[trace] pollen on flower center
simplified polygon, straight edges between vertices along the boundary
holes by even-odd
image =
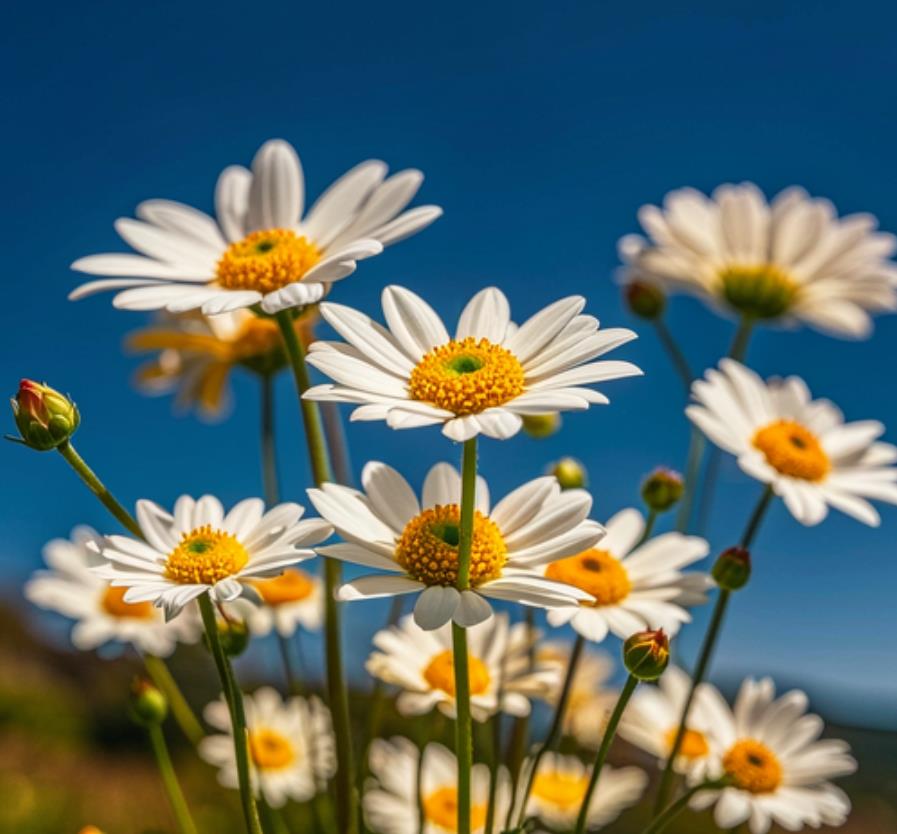
[[[455,685],[453,655],[452,650],[446,650],[433,657],[423,671],[423,677],[433,688],[441,690],[454,697],[455,693]],[[483,661],[469,653],[468,660],[469,688],[472,695],[477,695],[486,692],[490,683],[489,671]]]
[[[753,445],[763,453],[768,464],[784,475],[810,481],[822,481],[830,470],[830,461],[815,434],[800,424],[792,420],[782,419],[774,422],[758,430],[753,437]]]
[[[679,755],[692,760],[702,758],[709,753],[709,746],[706,737],[702,732],[690,729],[686,729],[680,746]],[[665,735],[666,746],[668,750],[672,750],[678,730],[677,725],[669,729]]]
[[[267,230],[254,231],[241,240],[231,244],[219,260],[216,269],[216,280],[220,286],[234,290],[254,290],[264,293],[269,293],[302,279],[305,274],[321,260],[321,253],[317,246],[305,236],[297,235],[293,230],[276,228]]]
[[[570,809],[579,806],[585,795],[588,783],[587,776],[555,771],[548,771],[537,774],[534,780],[532,790],[533,795],[545,801],[564,809]]]
[[[254,580],[252,584],[267,605],[272,607],[306,599],[313,593],[315,587],[312,577],[303,571],[295,568],[288,568],[281,575],[268,579]]]
[[[546,570],[546,577],[577,587],[592,595],[596,599],[580,604],[596,607],[618,604],[629,595],[632,585],[625,567],[608,551],[593,548],[572,556],[551,563]]]
[[[457,828],[458,804],[457,789],[453,786],[442,786],[422,798],[423,813],[425,820],[448,832],[455,832]],[[470,829],[477,830],[485,825],[487,814],[487,808],[485,803],[476,803],[471,806],[470,817]]]
[[[100,602],[102,609],[111,616],[117,618],[150,619],[155,618],[155,611],[151,602],[128,603],[124,599],[124,595],[128,589],[123,587],[114,587],[110,585],[103,593]]]
[[[272,770],[285,768],[294,762],[296,758],[296,752],[293,746],[287,738],[277,731],[267,728],[260,728],[249,733],[248,745],[252,761],[257,768],[265,770]]]
[[[733,780],[736,787],[755,794],[769,793],[776,790],[782,784],[783,772],[782,767],[777,757],[766,745],[753,739],[742,739],[735,743],[725,754],[722,762],[724,770]]]
[[[165,577],[179,584],[199,584],[212,585],[239,572],[249,562],[249,556],[244,546],[230,533],[214,529],[209,525],[204,525],[184,535],[175,549],[168,555],[165,565]]]
[[[776,318],[787,312],[796,298],[799,286],[783,269],[772,263],[752,264],[754,265],[734,264],[724,267],[718,274],[723,297],[735,310],[747,316],[760,319]]]
[[[457,581],[458,547],[460,540],[460,509],[457,504],[441,505],[425,510],[407,523],[396,545],[396,560],[409,575],[428,585],[455,585]],[[499,577],[507,558],[507,549],[498,526],[490,519],[476,510],[474,517],[473,534],[470,563],[470,583],[474,587],[483,582]]]
[[[411,372],[409,383],[410,398],[428,403],[461,416],[479,413],[487,409],[501,405],[524,393],[524,372],[520,361],[508,350],[487,340],[468,337],[459,341],[453,340],[428,352]]]

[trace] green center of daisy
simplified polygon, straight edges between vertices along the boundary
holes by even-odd
[[[430,532],[444,543],[452,547],[458,547],[460,540],[460,525],[452,522],[441,522],[431,525]]]
[[[774,319],[786,313],[796,299],[799,286],[789,274],[775,264],[766,263],[753,265],[734,264],[723,268],[718,275],[723,296],[730,306],[743,315],[754,319]]]
[[[484,361],[481,357],[463,354],[452,358],[445,363],[446,370],[450,373],[457,375],[462,375],[476,372],[484,366]]]

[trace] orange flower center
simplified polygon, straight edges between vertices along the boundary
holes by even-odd
[[[587,592],[595,598],[594,602],[586,602],[581,604],[596,607],[614,605],[625,599],[630,593],[632,586],[625,567],[608,551],[593,548],[570,557],[550,563],[546,571],[546,577],[569,584]]]
[[[209,525],[204,525],[184,535],[175,549],[168,555],[165,565],[165,577],[179,584],[195,584],[212,585],[239,572],[249,562],[249,556],[245,548],[232,534],[214,529]]]
[[[753,445],[763,453],[768,464],[782,474],[791,477],[816,482],[823,480],[830,470],[831,464],[816,435],[799,423],[786,419],[780,419],[758,430],[753,437]]]
[[[313,577],[301,570],[294,568],[288,568],[281,575],[268,579],[254,580],[252,584],[267,605],[274,607],[280,605],[304,600],[311,596],[315,589],[315,583]]]
[[[680,746],[679,755],[692,760],[703,758],[709,753],[709,745],[705,736],[702,732],[690,729],[686,729]],[[672,749],[678,729],[678,727],[672,727],[667,732],[665,736],[666,745],[668,750]]]
[[[783,769],[777,757],[766,745],[753,739],[742,739],[734,744],[724,755],[722,763],[725,771],[733,780],[736,787],[754,794],[772,793],[781,785],[783,777]]]
[[[424,819],[447,832],[457,832],[458,803],[457,790],[455,786],[443,786],[425,796],[422,800]],[[470,830],[476,830],[481,828],[485,825],[487,814],[487,808],[485,803],[472,805],[470,813]]]
[[[128,589],[121,587],[114,587],[110,585],[105,591],[101,599],[101,606],[106,613],[115,618],[152,619],[156,616],[151,602],[128,603],[124,599],[124,595]]]
[[[565,810],[569,810],[579,807],[585,795],[589,779],[584,775],[576,775],[555,770],[538,773],[534,779],[532,791],[533,795],[542,800]]]
[[[234,290],[255,290],[267,294],[299,280],[321,260],[321,252],[313,242],[291,230],[274,228],[252,232],[240,241],[231,244],[219,260],[216,269],[216,280],[220,286]]]
[[[424,678],[434,689],[442,690],[454,698],[455,692],[455,684],[453,654],[451,650],[445,650],[432,658],[422,673]],[[468,667],[470,691],[473,696],[486,692],[490,683],[490,677],[488,669],[483,661],[472,655],[468,655]]]
[[[262,728],[249,732],[249,747],[251,759],[256,767],[263,770],[273,770],[285,768],[294,762],[296,755],[294,747],[286,737],[277,731],[267,728]]]

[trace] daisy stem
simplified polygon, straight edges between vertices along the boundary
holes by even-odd
[[[153,682],[164,695],[168,701],[171,712],[180,728],[192,745],[196,746],[205,734],[201,725],[184,697],[164,660],[154,655],[144,655],[143,660],[147,673]]]
[[[260,378],[260,387],[261,399],[260,408],[262,469],[264,490],[266,501],[270,506],[278,502],[280,492],[277,465],[274,416],[274,376],[270,374],[262,374]]]
[[[338,560],[324,557],[325,603],[325,636],[328,694],[336,740],[337,756],[336,791],[340,834],[355,834],[358,830],[358,795],[356,787],[347,689],[342,658],[340,607],[336,597],[336,590],[341,583],[341,566]],[[294,375],[314,481],[318,487],[334,479],[320,410],[316,402],[302,398],[311,385],[303,347],[295,331],[291,314],[288,310],[277,313],[276,318]]]
[[[721,789],[731,783],[726,779],[713,781],[706,781],[690,788],[659,814],[654,817],[645,829],[643,834],[660,834],[687,806],[692,797],[701,790]]]
[[[221,643],[213,604],[207,592],[198,597],[198,602],[207,637],[230,711],[233,734],[236,766],[242,807],[247,830],[251,834],[262,834],[261,827],[250,778],[249,763],[248,736],[242,695],[236,682],[230,662]]]
[[[654,815],[658,814],[668,801],[674,774],[673,765],[678,755],[686,733],[689,714],[696,690],[703,681],[718,638],[732,591],[720,588],[695,668],[690,688],[682,708],[676,735],[665,763],[654,807]],[[740,541],[740,547],[749,548],[754,539],[774,494],[771,486],[766,486],[749,519]]]
[[[466,629],[453,622],[452,626],[456,713],[455,730],[455,747],[458,769],[457,800],[457,834],[471,834],[471,773],[473,757],[472,728],[470,701],[468,645]],[[456,588],[462,593],[470,588],[470,561],[472,546],[476,491],[477,441],[475,436],[464,443],[462,462],[462,481],[457,578]]]
[[[494,826],[496,809],[495,807],[501,755],[501,738],[502,734],[501,719],[500,711],[490,718],[491,739],[490,780],[486,821],[483,834],[492,834]]]
[[[574,831],[577,834],[581,834],[585,831],[592,797],[597,786],[608,752],[615,736],[618,724],[629,701],[639,682],[638,678],[630,674],[623,688],[611,714],[594,763],[589,783],[582,802]]]
[[[649,509],[642,534],[639,538],[633,549],[639,547],[647,541],[651,536],[658,517],[658,512],[653,509]]]
[[[690,390],[694,377],[688,362],[662,317],[654,318],[654,324],[657,334],[685,388],[686,397],[690,395]]]
[[[197,830],[175,772],[160,724],[151,724],[147,729],[150,745],[154,754],[166,794],[179,830],[181,834],[197,834]]]

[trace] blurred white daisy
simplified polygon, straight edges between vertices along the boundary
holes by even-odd
[[[71,641],[77,649],[89,650],[113,641],[133,645],[138,651],[165,658],[173,652],[178,642],[191,643],[198,639],[200,631],[199,618],[185,616],[167,624],[160,611],[147,602],[128,603],[124,599],[124,589],[113,587],[92,570],[100,561],[99,553],[102,546],[102,537],[88,527],[76,527],[69,538],[49,541],[42,552],[48,569],[35,572],[24,588],[25,597],[37,606],[63,615],[76,621],[71,633]]]
[[[897,504],[897,447],[876,440],[886,430],[882,423],[872,420],[845,423],[843,413],[829,400],[812,400],[805,382],[796,376],[764,382],[755,372],[732,360],[721,360],[719,371],[711,369],[692,385],[693,404],[686,409],[687,416],[716,444],[736,457],[741,468],[750,476],[771,486],[797,520],[806,525],[816,525],[826,517],[829,505],[867,524],[877,526],[881,518],[866,498]]]
[[[488,287],[473,297],[462,312],[453,339],[434,309],[408,289],[390,285],[383,291],[382,304],[388,330],[352,308],[328,303],[321,306],[322,315],[348,344],[317,341],[310,349],[308,361],[336,382],[315,386],[305,393],[306,398],[357,404],[352,420],[384,420],[394,429],[441,424],[444,435],[461,442],[480,434],[502,439],[515,435],[522,426],[522,416],[586,409],[591,405],[608,403],[606,396],[584,386],[640,374],[639,368],[625,361],[593,361],[637,336],[631,330],[617,328],[600,331],[595,317],[580,315],[586,300],[576,295],[554,302],[518,327],[511,322],[509,302],[500,290]]]
[[[576,757],[549,752],[542,757],[526,807],[526,817],[537,817],[541,822],[555,830],[568,831],[575,825],[587,791],[591,769]],[[643,771],[635,767],[614,768],[606,764],[602,770],[599,781],[589,803],[586,827],[591,830],[601,828],[618,817],[622,811],[636,803],[644,792],[648,779]],[[531,761],[524,765],[524,778],[527,780],[533,766]]]
[[[685,607],[707,602],[706,592],[712,581],[703,573],[682,573],[680,569],[704,558],[709,551],[709,544],[703,539],[674,532],[659,535],[636,547],[644,532],[645,522],[639,510],[626,509],[613,516],[606,524],[607,533],[599,545],[543,567],[545,577],[579,588],[589,595],[578,606],[549,612],[548,619],[551,626],[569,624],[586,639],[599,642],[610,632],[624,639],[641,630],[661,628],[670,634],[677,633],[682,623],[690,621],[691,617]]]
[[[894,236],[876,231],[877,221],[872,215],[858,214],[839,218],[830,201],[811,197],[799,187],[784,190],[769,203],[755,184],[721,185],[710,198],[690,187],[668,193],[663,209],[650,205],[642,207],[638,217],[650,241],[634,234],[622,238],[619,246],[626,280],[659,281],[664,288],[692,293],[715,308],[751,319],[801,323],[843,337],[867,337],[872,331],[871,313],[897,310],[897,265],[890,261],[897,247]]]
[[[207,591],[216,602],[230,602],[241,596],[250,581],[278,575],[286,568],[315,555],[308,547],[325,539],[331,534],[331,526],[319,519],[299,520],[305,511],[299,504],[283,503],[265,512],[264,502],[256,498],[244,499],[226,514],[218,498],[208,495],[196,500],[187,495],[178,498],[172,515],[152,501],[142,500],[137,503],[137,519],[146,541],[112,534],[104,539],[101,552],[104,562],[94,571],[114,586],[127,588],[123,600],[131,603],[150,602],[164,608],[167,619],[173,618],[190,602]]]
[[[254,791],[273,807],[282,807],[288,800],[307,801],[326,788],[327,781],[336,771],[335,751],[329,711],[317,697],[303,698],[294,696],[284,701],[273,688],[265,687],[244,698],[250,758],[250,773]],[[200,755],[219,770],[217,779],[225,787],[238,789],[238,780],[229,710],[226,701],[222,698],[207,705],[203,716],[209,725],[222,732],[202,739],[198,748]]]
[[[384,463],[370,462],[362,472],[363,492],[329,483],[308,492],[311,501],[324,519],[331,523],[345,542],[317,548],[319,554],[390,573],[386,575],[363,576],[340,587],[339,598],[349,600],[422,592],[414,608],[414,619],[421,628],[433,630],[452,620],[466,628],[488,619],[492,613],[487,597],[547,608],[567,607],[586,594],[541,576],[542,565],[595,544],[605,532],[601,526],[587,518],[593,500],[585,490],[561,490],[555,478],[546,476],[526,483],[490,509],[489,491],[484,480],[478,477],[470,571],[470,590],[456,590],[460,516],[461,480],[458,470],[446,463],[436,464],[426,476],[421,502],[402,475]]]
[[[714,819],[721,828],[732,828],[746,821],[752,834],[765,834],[774,822],[793,832],[805,826],[842,825],[850,811],[850,800],[829,780],[855,772],[857,765],[844,741],[819,738],[824,724],[818,716],[806,713],[807,697],[802,691],[793,690],[776,699],[773,681],[767,678],[759,681],[747,678],[742,685],[732,711],[713,689],[708,700],[715,758],[715,776],[727,775],[734,784],[721,790],[701,791],[690,802],[692,808],[703,809],[715,803]]]
[[[329,292],[330,284],[355,272],[357,261],[380,253],[384,247],[420,231],[443,213],[437,206],[423,206],[405,211],[424,178],[417,170],[404,170],[386,179],[387,166],[376,159],[359,164],[330,186],[304,216],[305,190],[303,173],[296,151],[284,140],[269,140],[256,152],[251,171],[237,165],[226,168],[219,178],[215,194],[215,219],[192,207],[167,200],[149,200],[137,206],[137,219],[119,218],[114,225],[118,234],[140,254],[109,253],[80,258],[71,266],[75,271],[111,277],[83,284],[70,294],[72,301],[103,290],[121,290],[112,302],[120,309],[185,311],[199,309],[210,315],[258,305],[268,313],[317,302]]]
[[[365,821],[368,827],[378,834],[454,834],[457,830],[457,763],[454,755],[441,744],[431,743],[424,748],[422,761],[417,747],[405,738],[395,737],[388,741],[377,739],[372,742],[369,757],[370,768],[373,778],[366,786],[363,801]],[[483,834],[487,820],[490,777],[486,764],[474,764],[471,774],[471,834]],[[499,769],[496,791],[494,831],[498,831],[508,811],[510,800],[510,780],[504,767]],[[423,813],[423,826],[418,825],[419,806]]]
[[[270,578],[253,580],[249,583],[258,596],[258,599],[242,599],[237,601],[241,613],[245,619],[251,634],[255,636],[265,636],[273,630],[282,637],[289,638],[300,627],[308,631],[318,631],[322,625],[324,613],[324,587],[320,577],[298,568],[288,567],[281,574]]]
[[[556,664],[530,668],[530,652],[539,635],[525,623],[510,625],[506,614],[498,614],[489,620],[468,629],[468,657],[471,713],[476,721],[484,721],[499,711],[516,716],[528,715],[531,709],[530,699],[545,696],[559,685],[560,672]],[[406,616],[395,626],[377,632],[372,641],[378,650],[371,654],[366,664],[367,671],[373,676],[401,688],[396,704],[399,713],[406,716],[427,713],[435,707],[450,717],[455,717],[455,686],[451,628],[449,624],[435,630],[425,631],[416,624],[412,616]]]

